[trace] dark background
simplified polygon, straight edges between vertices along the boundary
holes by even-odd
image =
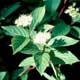
[[[8,70],[10,73],[14,70],[18,68],[18,64],[26,57],[29,57],[25,55],[19,53],[13,56],[12,53],[12,48],[8,46],[10,43],[10,39],[12,38],[5,35],[5,37],[1,39],[0,40],[0,56],[2,59],[2,61],[0,61],[0,70]],[[71,65],[65,65],[61,66],[61,71],[65,74],[66,78],[66,80],[80,80],[80,62],[76,62],[78,63],[75,63]],[[40,77],[39,73],[34,69],[35,70],[30,71],[29,74],[30,74],[29,76],[29,80],[47,80],[43,77]],[[71,50],[74,54],[75,55],[80,59],[80,43],[77,44],[73,46],[67,47],[67,49]],[[5,7],[6,7],[11,4],[17,2],[21,0],[0,0],[0,10]],[[14,12],[15,14],[10,15],[13,16],[18,15],[20,10],[26,9],[28,6],[29,5],[33,5],[32,3],[28,3],[30,4],[22,2],[23,6],[19,9],[18,8],[18,12]],[[64,20],[66,24],[70,24],[71,22],[71,18],[67,15],[66,15],[63,13],[60,18]],[[53,69],[49,68],[45,71],[51,75],[52,74],[52,70]],[[1,25],[5,25],[8,24],[6,25],[11,24],[13,23],[2,21],[3,24]],[[60,11],[63,5],[63,0],[58,10],[59,11]],[[80,24],[78,23],[74,23],[76,24],[72,24],[75,25],[80,26]],[[65,8],[70,4],[68,1]],[[77,6],[79,6],[79,2],[78,1]],[[71,35],[69,34],[69,36],[73,36]],[[34,6],[36,5],[35,3]]]

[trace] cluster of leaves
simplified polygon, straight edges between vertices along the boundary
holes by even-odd
[[[32,17],[33,19],[31,25],[28,27],[21,27],[23,26],[17,27],[16,25],[2,26],[3,31],[6,35],[11,36],[12,36],[11,43],[11,44],[13,51],[13,55],[18,54],[19,51],[22,54],[30,55],[30,57],[28,57],[22,61],[19,65],[20,68],[21,66],[21,69],[19,69],[13,72],[13,75],[11,80],[16,80],[19,76],[21,80],[27,80],[28,78],[28,73],[31,68],[30,68],[31,66],[37,70],[40,74],[40,75],[45,77],[49,80],[64,80],[62,76],[63,76],[56,66],[57,65],[72,64],[79,61],[75,55],[70,51],[66,49],[66,46],[70,46],[75,44],[79,42],[80,36],[80,28],[77,26],[75,26],[67,25],[65,22],[58,18],[59,12],[58,14],[57,10],[61,2],[61,0],[28,0],[22,0],[26,3],[34,3],[39,1],[39,4],[42,4],[40,5],[34,9],[31,13],[32,13]],[[51,25],[52,26],[54,26],[54,28],[49,31],[51,34],[51,39],[43,46],[44,45],[39,45],[34,43],[32,38],[39,32],[42,31],[44,31]],[[6,19],[6,17],[13,13],[16,10],[22,5],[20,4],[22,3],[18,2],[11,5],[7,8],[2,10],[0,13],[0,20]],[[9,80],[9,76],[7,72],[0,72],[0,80]],[[45,70],[49,67],[51,67],[53,70],[53,75],[51,76],[46,73],[45,74]],[[78,39],[75,39],[66,35],[70,33],[71,34],[76,38]],[[45,25],[46,26],[45,30],[44,29]]]

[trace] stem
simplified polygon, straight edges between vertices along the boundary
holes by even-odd
[[[62,14],[66,6],[65,6],[68,0],[64,0],[64,3],[62,8],[60,12],[58,17],[60,17]]]
[[[69,0],[64,0],[64,4],[67,4],[65,3]]]
[[[50,77],[47,73],[43,73],[43,75],[46,79],[51,80],[51,75]]]
[[[76,22],[74,22],[72,20],[71,25],[72,25]]]
[[[57,77],[57,73],[55,68],[52,62],[50,61],[51,66],[54,72],[56,79]]]
[[[35,69],[35,67],[33,66],[28,68],[27,68],[21,72],[18,76],[20,77],[28,71]]]
[[[44,44],[42,53],[46,52],[45,51],[46,46]]]
[[[51,61],[50,60],[50,64],[54,72],[55,76],[57,80],[60,80],[60,77],[59,79],[58,74],[55,68],[55,67]]]

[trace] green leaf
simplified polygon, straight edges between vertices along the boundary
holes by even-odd
[[[45,70],[49,65],[49,63],[50,57],[48,53],[42,53],[44,54],[40,53],[37,53],[34,57],[35,62],[36,66],[36,68],[41,75],[43,74]]]
[[[72,19],[74,23],[77,22],[79,23],[80,21],[80,15],[75,16],[77,17],[72,17]]]
[[[26,30],[22,27],[10,26],[3,26],[5,27],[1,27],[5,30],[5,34],[12,36],[18,36],[29,37],[29,34],[27,30]]]
[[[16,36],[12,38],[12,42],[13,54],[14,54],[20,51],[29,43],[30,39],[29,38],[25,38],[20,36]]]
[[[50,58],[54,65],[61,64],[62,64],[62,65],[66,63],[61,59],[55,56],[54,52],[52,50],[49,55],[50,55]]]
[[[0,80],[3,80],[6,75],[6,72],[0,72]]]
[[[35,62],[33,57],[29,57],[25,59],[19,64],[20,67],[24,67],[35,66]]]
[[[20,73],[25,69],[21,68],[19,69],[18,69],[12,72],[12,75],[11,80],[17,80],[17,78],[18,78]]]
[[[21,69],[18,69],[12,72],[12,75],[11,80],[17,80],[19,76],[20,73],[23,72],[24,68],[19,68]],[[21,76],[20,77],[21,80],[27,80],[28,76],[28,72],[27,72]]]
[[[0,39],[4,38],[3,30],[1,28],[0,31]]]
[[[16,2],[18,3],[15,3],[11,5],[6,8],[3,8],[0,12],[0,20],[3,19],[4,19],[14,12],[15,11],[21,6],[20,3],[21,2]]]
[[[64,64],[72,64],[76,62],[79,62],[79,59],[73,54],[69,51],[65,49],[61,48],[62,49],[55,49],[54,52],[55,57],[59,58],[60,59],[66,63]]]
[[[57,79],[52,79],[52,76],[48,75],[45,71],[43,74],[43,75],[46,79],[51,80],[55,80]]]
[[[7,72],[0,72],[0,80],[9,80],[9,76],[8,76]]]
[[[21,51],[21,53],[34,55],[35,54],[39,52],[40,52],[40,51],[36,45],[31,42],[29,42],[27,46],[24,47]]]
[[[75,35],[75,37],[80,39],[80,27],[74,26],[73,26],[70,32],[74,37]]]
[[[47,46],[48,44],[48,46],[57,47],[68,46],[73,45],[79,42],[80,41],[66,36],[58,36],[53,38],[48,42]]]
[[[60,22],[53,26],[56,26],[53,28],[52,35],[53,36],[65,35],[69,33],[70,31],[70,26],[66,24],[62,21]]]
[[[28,80],[28,72],[27,72],[21,76],[20,79],[23,80]]]
[[[32,13],[32,14],[33,19],[30,27],[30,31],[31,33],[42,20],[45,14],[45,6],[42,7],[39,7],[35,9]]]
[[[21,0],[28,3],[36,3],[41,1],[43,0]]]
[[[58,8],[60,4],[61,0],[46,0],[46,8],[48,12],[52,15],[54,14],[54,13]]]
[[[52,29],[53,27],[54,29],[54,26],[49,24],[45,24],[43,25],[45,32],[46,32]]]

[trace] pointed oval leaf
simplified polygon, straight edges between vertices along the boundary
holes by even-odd
[[[3,19],[4,19],[14,12],[15,11],[21,6],[20,3],[21,2],[16,2],[18,3],[15,3],[11,5],[6,8],[3,8],[0,12],[0,20]]]
[[[62,21],[61,22],[55,25],[53,26],[55,26],[52,31],[52,36],[55,37],[53,36],[65,35],[69,33],[71,28],[70,27],[70,26],[66,24]]]
[[[75,37],[80,39],[80,27],[74,26],[73,26],[70,32],[74,37],[75,35]]]
[[[21,69],[17,69],[12,72],[12,75],[11,80],[17,80],[17,78],[18,78],[20,73],[25,69],[23,68],[19,68]]]
[[[7,72],[0,72],[0,80],[9,80],[9,78]]]
[[[25,59],[19,64],[20,67],[24,67],[35,66],[35,62],[33,57],[29,57]]]
[[[29,38],[25,38],[20,36],[16,36],[12,38],[12,42],[13,54],[14,54],[21,51],[29,42],[31,40]]]
[[[37,69],[40,74],[42,75],[47,67],[49,66],[49,63],[50,57],[48,53],[42,53],[44,54],[38,53],[34,56],[34,58],[36,66]]]
[[[79,59],[73,54],[69,51],[65,49],[64,53],[62,50],[57,50],[57,48],[54,52],[55,56],[56,57],[60,59],[66,63],[64,64],[72,64],[76,62],[79,62]]]
[[[12,36],[18,36],[29,37],[29,35],[28,30],[26,30],[22,27],[10,26],[6,26],[2,27],[3,29],[4,31],[5,29],[5,34]]]
[[[27,72],[19,78],[22,80],[28,80],[28,72]]]
[[[52,15],[53,15],[55,11],[56,11],[60,4],[61,0],[46,0],[46,8],[48,12]]]
[[[35,9],[32,13],[32,14],[33,19],[30,27],[30,31],[31,33],[42,20],[45,14],[45,6],[42,7],[39,7]]]
[[[23,48],[20,52],[25,54],[29,54],[30,56],[30,54],[33,55],[39,52],[40,52],[40,51],[36,45],[31,42],[29,42],[28,45]]]
[[[66,36],[58,36],[53,38],[48,42],[48,46],[57,47],[68,46],[73,45],[79,42],[80,41]]]

